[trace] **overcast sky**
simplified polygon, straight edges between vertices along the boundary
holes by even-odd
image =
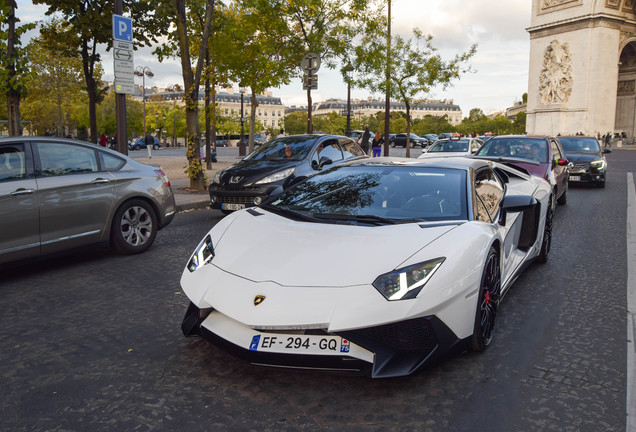
[[[474,43],[478,44],[477,53],[470,61],[475,72],[463,76],[444,92],[434,91],[428,97],[438,99],[453,99],[466,116],[472,108],[480,108],[486,113],[492,110],[504,109],[520,99],[523,93],[527,92],[529,56],[529,35],[525,30],[530,24],[531,0],[392,0],[392,32],[408,36],[412,27],[418,27],[426,33],[433,35],[433,44],[445,60],[450,60],[457,54],[466,50]],[[160,64],[148,48],[135,52],[134,65],[149,66],[155,75],[152,79],[146,79],[146,86],[164,87],[174,83],[182,84],[180,63],[175,59]],[[346,99],[346,89],[339,72],[320,68],[318,90],[312,91],[312,101],[316,102],[332,98]],[[285,105],[307,105],[306,94],[299,79],[294,79],[291,85],[270,89],[274,96],[280,97]],[[17,14],[23,23],[44,18],[45,6],[34,5],[28,0],[18,0]],[[102,59],[106,80],[113,80],[111,53],[105,53]],[[352,98],[383,97],[382,95],[372,95],[366,90],[352,89]]]

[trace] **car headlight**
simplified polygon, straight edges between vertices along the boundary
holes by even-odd
[[[214,256],[214,250],[211,237],[209,233],[198,246],[195,251],[187,266],[187,267],[190,272],[194,272],[198,268],[203,265],[209,262]]]
[[[220,179],[222,172],[223,171],[218,171],[214,176],[212,182],[212,183],[219,184],[220,184]]]
[[[283,170],[265,177],[262,179],[254,183],[256,184],[263,184],[275,182],[282,180],[292,175],[295,170],[295,168],[290,168]]]
[[[406,267],[378,276],[372,285],[388,300],[395,300],[410,299],[416,297],[427,282],[443,262],[446,258],[443,257]]]
[[[605,168],[605,160],[601,160],[592,161],[590,164],[591,167],[598,170]]]

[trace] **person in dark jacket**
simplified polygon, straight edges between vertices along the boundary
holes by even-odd
[[[144,142],[145,142],[148,154],[148,158],[150,158],[152,157],[151,150],[154,144],[154,138],[152,135],[148,134],[144,136]]]
[[[380,157],[381,153],[382,145],[384,141],[384,139],[381,132],[377,131],[375,135],[372,142],[372,149],[373,153],[372,157]]]
[[[369,145],[370,135],[369,127],[366,127],[363,133],[359,144],[363,151],[367,154],[369,153]]]

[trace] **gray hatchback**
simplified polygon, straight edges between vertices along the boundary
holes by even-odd
[[[144,164],[116,152],[82,141],[44,137],[12,137],[0,139],[0,263],[57,252],[93,243],[108,242],[118,252],[132,254],[144,252],[152,245],[158,230],[169,224],[174,217],[176,209],[174,197],[169,181],[160,166]]]

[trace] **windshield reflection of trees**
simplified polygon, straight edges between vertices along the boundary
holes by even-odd
[[[306,210],[315,213],[333,213],[357,215],[366,213],[362,210],[372,205],[377,187],[381,184],[382,172],[364,172],[350,175],[315,181],[311,179],[296,186],[293,190],[280,197],[282,201],[276,204],[294,210]]]
[[[299,137],[294,136],[284,138],[276,139],[263,146],[262,146],[246,157],[246,159],[255,160],[280,160],[284,159],[295,160],[302,160],[306,157],[313,147],[316,140],[315,138]],[[285,155],[285,147],[290,146],[292,150],[292,156],[288,158]]]

